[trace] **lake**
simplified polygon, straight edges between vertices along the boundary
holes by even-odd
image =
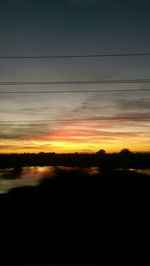
[[[58,171],[60,170],[65,171],[71,171],[83,173],[87,175],[96,175],[100,173],[101,172],[100,168],[96,167],[83,168],[77,167],[54,166],[53,166],[34,166],[30,167],[11,168],[1,169],[0,170],[0,194],[6,193],[13,188],[25,186],[37,186],[40,182],[42,179],[49,178],[54,178],[58,175]],[[150,169],[128,169],[128,171],[140,173],[141,174],[150,175]],[[117,169],[120,170],[124,170],[122,169]]]

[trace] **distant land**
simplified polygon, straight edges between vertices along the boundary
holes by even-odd
[[[18,167],[29,166],[56,166],[60,165],[67,166],[90,167],[94,166],[98,166],[105,169],[120,168],[142,168],[146,169],[150,167],[150,152],[138,152],[134,153],[129,150],[125,148],[118,153],[107,153],[102,149],[95,153],[69,153],[62,154],[50,153],[46,153],[42,152],[38,153],[9,154],[0,154],[0,168]]]

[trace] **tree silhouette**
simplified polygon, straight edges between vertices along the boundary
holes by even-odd
[[[122,155],[129,155],[133,153],[127,148],[125,148],[121,150],[120,153]]]
[[[96,154],[102,156],[104,156],[106,153],[104,149],[100,149]]]

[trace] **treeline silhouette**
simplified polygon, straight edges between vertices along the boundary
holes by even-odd
[[[103,150],[98,151],[97,153],[89,154],[82,154],[78,153],[70,154],[65,154],[47,153],[41,152],[37,154],[32,153],[16,154],[0,154],[0,168],[18,167],[29,166],[56,166],[60,165],[67,166],[74,166],[85,167],[98,166],[102,168],[108,169],[123,168],[150,168],[150,152],[133,153],[127,149],[123,149],[120,153],[116,153],[108,154]]]

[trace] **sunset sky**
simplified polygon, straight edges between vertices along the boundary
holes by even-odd
[[[84,85],[62,85],[4,86],[0,85],[0,91],[20,91],[18,92],[52,90],[85,91],[78,93],[32,94],[24,93],[12,94],[8,93],[0,94],[0,153],[25,152],[94,152],[104,148],[107,152],[119,151],[124,148],[128,148],[133,151],[150,151],[150,92],[143,89],[149,89],[150,83],[142,84],[106,84]],[[59,0],[50,1],[42,0],[1,0],[0,13],[0,57],[11,56],[83,55],[102,54],[137,53],[150,53],[150,47],[150,2],[146,0]],[[150,79],[150,56],[135,56],[131,57],[109,57],[83,58],[17,59],[0,58],[0,82],[21,81],[59,81],[92,80],[143,79]],[[104,92],[90,92],[98,89]],[[141,91],[128,91],[132,89],[138,89]],[[117,92],[111,91],[115,89],[122,90]]]

